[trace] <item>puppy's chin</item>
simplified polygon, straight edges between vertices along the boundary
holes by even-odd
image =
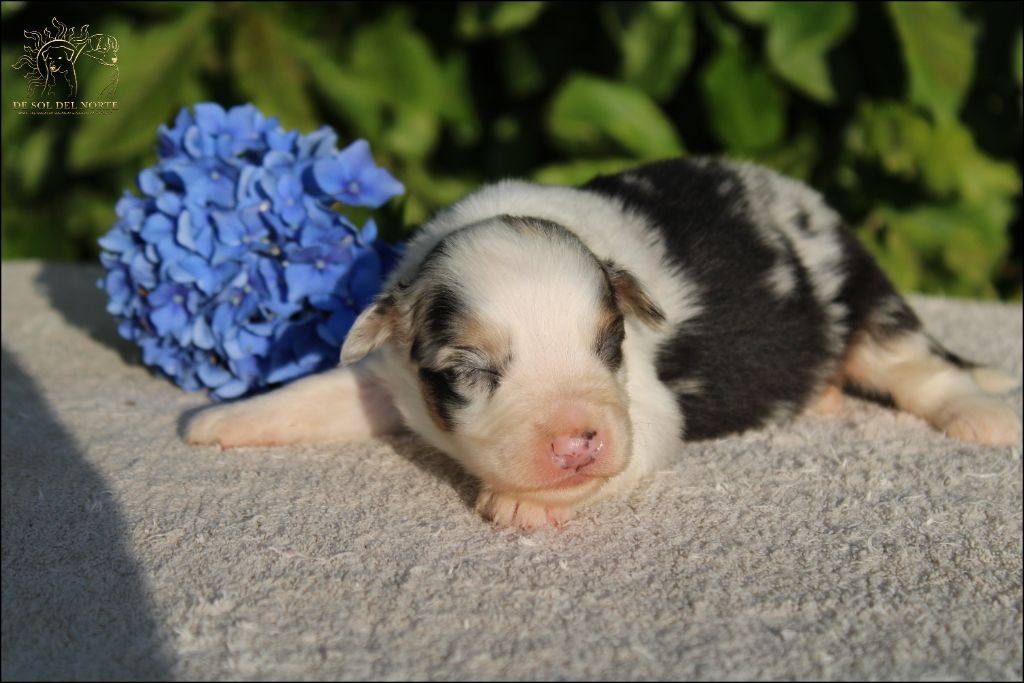
[[[572,507],[593,496],[607,481],[608,477],[594,477],[583,475],[574,475],[547,488],[524,488],[507,482],[484,480],[484,488],[511,497],[545,506]]]

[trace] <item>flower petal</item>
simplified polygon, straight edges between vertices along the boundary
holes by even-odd
[[[165,187],[164,181],[161,178],[158,169],[154,167],[150,167],[145,169],[138,174],[137,181],[139,187],[142,192],[152,197],[156,197],[164,191]]]
[[[335,158],[318,160],[312,167],[313,178],[320,189],[327,194],[333,195],[340,193],[352,178],[351,171],[343,164]]]
[[[375,168],[368,171],[361,176],[361,188],[354,206],[367,206],[373,208],[378,208],[391,198],[402,194],[405,190],[403,185],[384,169],[380,168]]]
[[[149,315],[149,319],[160,336],[165,336],[173,333],[180,329],[187,323],[188,319],[187,314],[182,306],[172,303],[155,309]]]
[[[174,192],[168,191],[164,191],[157,197],[156,206],[159,210],[168,215],[173,216],[177,215],[181,210],[182,203],[181,196]]]
[[[242,395],[249,389],[249,385],[241,379],[234,379],[218,387],[215,391],[211,392],[211,395],[219,399],[230,399],[238,397]]]
[[[112,252],[119,253],[128,252],[139,248],[131,234],[118,224],[107,233],[100,237],[98,240],[99,245],[105,249]]]
[[[374,166],[374,161],[370,150],[369,143],[364,139],[358,139],[349,145],[337,155],[338,161],[354,171],[353,175],[360,175],[362,170],[365,168]]]
[[[219,133],[226,123],[226,113],[222,107],[218,104],[210,102],[205,102],[194,105],[195,115],[196,121],[200,129],[207,134],[215,134]]]
[[[205,385],[210,388],[218,388],[224,385],[233,379],[233,376],[228,369],[221,365],[210,362],[200,363],[197,369],[197,374],[200,380]]]
[[[216,343],[211,330],[204,316],[198,315],[195,319],[193,327],[192,338],[195,345],[201,349],[205,350],[209,350],[213,348]]]
[[[160,213],[154,213],[149,216],[144,223],[140,233],[143,239],[151,243],[158,243],[170,239],[173,233],[175,227],[170,218]]]

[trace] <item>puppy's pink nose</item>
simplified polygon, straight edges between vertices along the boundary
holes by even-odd
[[[578,470],[594,462],[603,446],[604,442],[595,431],[588,431],[577,434],[560,436],[551,443],[553,461],[561,468]]]

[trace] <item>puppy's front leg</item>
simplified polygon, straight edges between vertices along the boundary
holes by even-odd
[[[228,405],[215,407],[200,413],[191,420],[186,429],[185,440],[191,444],[216,444],[222,447],[282,445],[292,443],[358,441],[394,432],[401,428],[402,421],[387,391],[372,370],[372,357],[359,363],[338,368],[302,379],[265,395]]]

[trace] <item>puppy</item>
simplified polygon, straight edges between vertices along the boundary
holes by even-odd
[[[1014,411],[985,393],[1006,391],[1015,381],[957,358],[925,334],[920,321],[833,210],[812,189],[756,165],[713,159],[687,158],[659,162],[569,189],[508,180],[482,188],[436,216],[416,234],[376,302],[359,316],[342,347],[340,367],[257,398],[204,411],[187,427],[188,442],[226,447],[366,439],[408,427],[482,481],[477,510],[497,524],[529,528],[563,524],[583,504],[627,488],[685,451],[680,440],[709,439],[787,419],[808,408],[838,413],[844,384],[884,397],[957,439],[991,445],[1018,445],[1020,426]]]

